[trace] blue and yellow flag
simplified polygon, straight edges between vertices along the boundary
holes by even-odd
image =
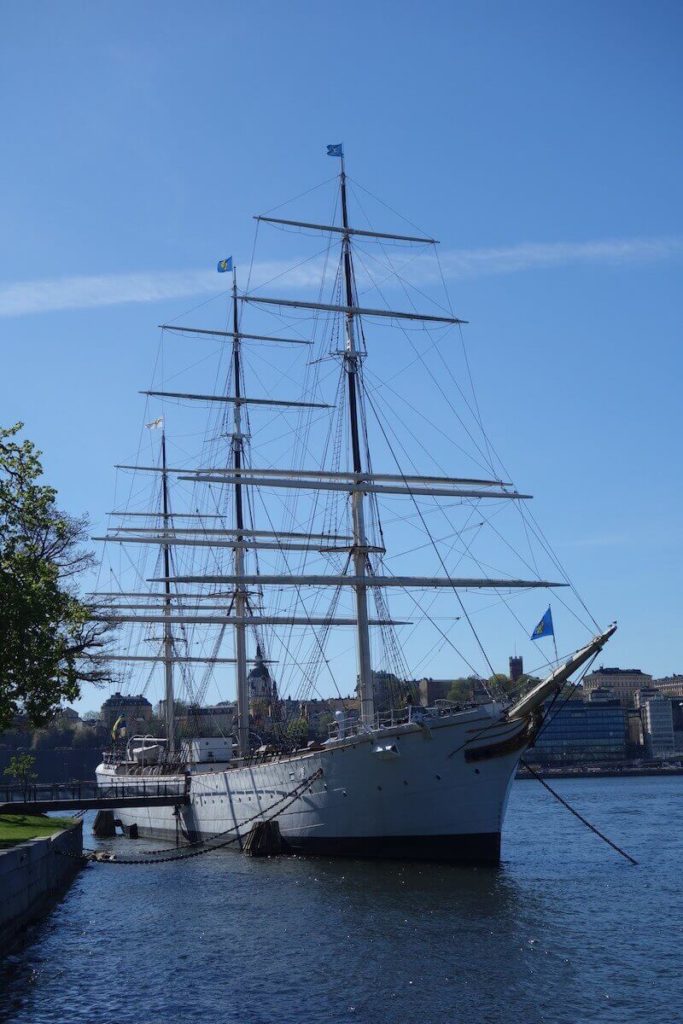
[[[335,157],[343,157],[343,144],[342,143],[338,144],[327,144],[327,155]]]
[[[217,267],[217,271],[221,273],[226,272],[231,272],[233,269],[233,260],[231,256],[227,258],[218,261]]]
[[[550,605],[546,612],[533,631],[530,638],[536,640],[548,636],[554,636],[554,630]]]
[[[126,721],[123,715],[120,715],[114,723],[111,730],[111,735],[113,740],[124,737],[126,735],[127,727]]]

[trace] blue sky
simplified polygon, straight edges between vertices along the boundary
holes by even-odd
[[[88,512],[99,531],[114,500],[113,464],[134,456],[145,411],[137,391],[150,383],[159,340],[156,326],[221,293],[214,261],[231,252],[242,266],[251,255],[255,214],[276,206],[335,174],[324,144],[344,140],[351,177],[440,240],[442,261],[457,312],[471,322],[465,333],[480,406],[492,439],[518,485],[535,495],[534,512],[598,621],[621,623],[604,661],[663,674],[683,670],[681,618],[680,297],[683,260],[680,40],[683,14],[679,3],[604,2],[290,3],[72,3],[4,5],[0,71],[3,135],[0,199],[4,243],[0,252],[1,422],[26,421],[26,433],[43,449],[46,472],[68,511]],[[279,235],[258,250],[262,262],[285,257]],[[207,323],[224,321],[222,298],[201,308]],[[297,206],[299,213],[324,211],[323,190]],[[501,669],[510,644],[504,637],[495,653]]]

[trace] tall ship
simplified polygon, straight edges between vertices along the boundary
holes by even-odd
[[[158,780],[184,794],[176,806],[120,807],[115,816],[136,834],[199,843],[232,834],[241,846],[260,823],[275,825],[285,852],[497,864],[510,787],[521,757],[543,724],[549,701],[597,655],[616,627],[600,630],[585,608],[529,510],[529,496],[512,485],[484,429],[464,347],[461,321],[451,307],[435,240],[413,228],[376,230],[360,199],[369,195],[347,177],[341,145],[327,150],[340,164],[339,175],[323,185],[328,217],[260,215],[256,232],[314,249],[291,264],[250,260],[243,276],[230,257],[217,266],[232,277],[220,323],[161,325],[161,345],[183,346],[184,374],[198,389],[178,388],[179,372],[163,363],[162,385],[148,389],[144,443],[153,454],[118,468],[131,477],[106,533],[110,583],[92,595],[96,618],[119,625],[116,654],[128,690],[163,674],[164,735],[150,735],[119,718],[96,776],[101,787],[131,793]],[[582,639],[568,656],[539,657],[544,671],[514,687],[494,671],[493,660],[537,618],[539,590],[552,588]],[[202,732],[200,711],[210,684],[222,692],[228,718],[229,676],[234,670],[234,719]],[[432,664],[445,664],[468,682],[438,700],[416,682]],[[306,738],[306,713],[311,704],[328,706],[326,734]],[[180,715],[180,692],[196,711],[194,731]],[[209,389],[202,374],[210,362],[201,345],[212,345],[215,384]]]

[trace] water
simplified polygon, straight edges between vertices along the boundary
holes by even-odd
[[[97,1024],[272,1024],[342,1024],[461,1024],[543,1024],[672,1022],[680,1010],[680,951],[677,943],[682,915],[680,865],[683,860],[683,778],[556,780],[557,790],[640,862],[632,868],[567,813],[534,781],[515,782],[506,827],[503,864],[500,870],[285,858],[257,861],[228,851],[155,867],[93,865],[84,871],[49,919],[33,930],[30,943],[0,969],[0,1020],[21,1024],[59,1022]],[[140,850],[143,844],[117,839],[117,850]]]

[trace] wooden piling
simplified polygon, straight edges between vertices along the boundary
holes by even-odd
[[[283,844],[278,822],[272,821],[257,822],[250,831],[244,843],[243,851],[251,856],[256,857],[279,855],[283,852]]]
[[[99,810],[96,815],[93,827],[93,834],[98,838],[110,838],[114,837],[116,833],[115,826],[114,815],[112,810]]]

